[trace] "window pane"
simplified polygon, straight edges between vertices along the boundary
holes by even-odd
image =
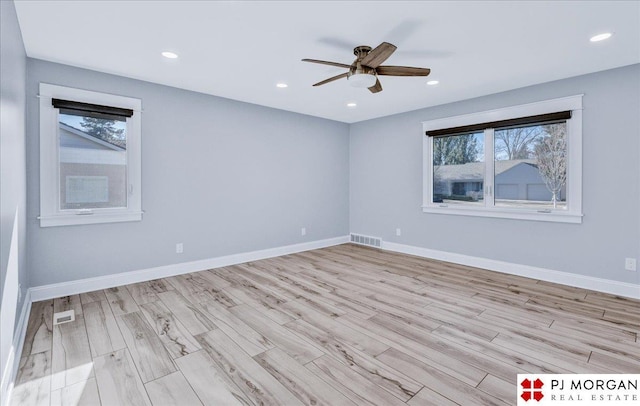
[[[438,137],[433,138],[433,202],[438,203],[471,205],[483,205],[485,168],[484,161],[484,133],[468,134]]]
[[[59,166],[60,210],[76,209],[119,208],[127,207],[126,150],[126,121],[117,117],[102,118],[70,112],[64,113],[60,112],[59,117]]]
[[[550,124],[502,129],[495,130],[494,142],[495,150],[495,206],[512,207],[523,207],[535,209],[566,209],[566,122]]]

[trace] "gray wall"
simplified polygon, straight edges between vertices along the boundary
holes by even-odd
[[[617,69],[524,88],[493,95],[353,124],[350,128],[350,231],[380,237],[387,241],[562,271],[625,282],[640,283],[639,272],[624,271],[624,257],[640,257],[640,64]],[[583,223],[579,225],[433,214],[422,213],[422,121],[527,103],[584,93],[583,134]],[[395,227],[402,228],[402,236],[396,238]]]
[[[341,236],[348,234],[348,172],[349,128],[346,124],[254,105],[34,59],[27,59],[27,94],[28,230],[30,286],[37,286],[141,269]],[[144,219],[138,222],[40,228],[36,218],[39,213],[39,189],[38,86],[42,82],[122,95],[142,99],[142,184]],[[184,254],[176,254],[174,245],[179,242],[184,243]],[[307,236],[300,236],[301,227],[307,227]]]
[[[17,300],[16,284],[21,283],[24,291],[27,287],[26,258],[26,185],[25,152],[25,85],[26,57],[13,2],[0,1],[0,301],[1,305],[0,340],[0,375],[3,371],[13,336],[13,331],[17,322],[16,309],[21,310],[24,298]],[[13,265],[9,267],[9,254],[12,247],[17,256]],[[17,230],[13,229],[17,217]],[[12,235],[18,236],[12,240]]]

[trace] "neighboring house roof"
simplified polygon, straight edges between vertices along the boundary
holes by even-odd
[[[122,151],[126,150],[126,140],[105,140],[101,138],[88,133],[78,129],[65,123],[59,122],[60,128],[69,132],[73,134],[97,143],[101,145],[105,146],[113,150]]]
[[[484,172],[485,162],[472,162],[458,165],[451,165],[435,166],[434,171],[438,179],[443,180],[483,181],[484,177],[483,170]],[[522,159],[518,160],[503,160],[495,161],[495,174],[498,175],[507,171],[518,165],[523,164],[529,165],[537,168],[535,160],[529,159]]]

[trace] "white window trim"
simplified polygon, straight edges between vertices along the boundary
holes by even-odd
[[[129,221],[138,221],[142,220],[141,196],[141,100],[132,98],[42,83],[40,83],[39,93],[40,103],[40,214],[39,218],[41,227],[73,225],[105,223]],[[133,109],[134,115],[127,119],[127,167],[128,195],[126,208],[83,209],[60,211],[59,206],[59,173],[58,110],[52,106],[52,98],[66,99],[86,103]]]
[[[572,223],[582,223],[582,100],[583,94],[487,111],[432,120],[423,122],[423,172],[424,176],[423,189],[423,212],[430,213],[541,221]],[[507,208],[492,206],[455,206],[438,203],[433,203],[433,158],[432,153],[433,137],[425,137],[425,132],[436,129],[457,127],[485,122],[489,122],[550,113],[572,110],[572,117],[567,122],[567,183],[566,187],[567,201],[567,208],[562,210],[536,210],[521,208]],[[492,189],[494,180],[492,176],[485,176],[485,189],[491,191],[489,198],[493,199]],[[485,163],[489,158],[493,161],[493,145],[488,145],[485,139],[485,150],[491,148],[490,152],[485,151]]]

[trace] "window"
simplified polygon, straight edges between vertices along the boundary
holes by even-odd
[[[582,95],[502,109],[424,122],[424,167],[425,175],[423,211],[435,213],[581,223],[581,163]]]
[[[551,123],[494,130],[494,168],[495,206],[546,209],[567,209],[566,194],[566,155],[567,151],[566,136],[566,122]]]
[[[141,220],[141,178],[140,119],[141,101],[136,99],[40,83],[40,200],[41,208],[40,223],[41,227]]]
[[[433,202],[444,203],[455,205],[471,205],[478,206],[483,204],[483,180],[485,176],[484,153],[484,133],[471,133],[447,136],[441,136],[433,139],[433,182]]]

